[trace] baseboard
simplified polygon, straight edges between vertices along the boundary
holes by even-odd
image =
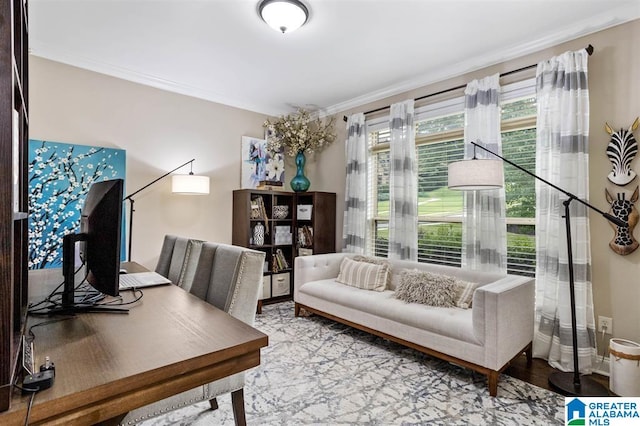
[[[608,357],[604,357],[604,359],[601,357],[597,357],[596,361],[594,365],[593,373],[594,373],[609,377],[610,375],[610,358]]]

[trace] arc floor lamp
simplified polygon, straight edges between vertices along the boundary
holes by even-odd
[[[503,166],[501,161],[493,159],[477,159],[475,155],[476,147],[489,153],[519,170],[539,180],[566,195],[567,199],[563,201],[567,243],[571,313],[571,320],[574,372],[555,372],[550,374],[549,381],[551,385],[569,395],[584,396],[605,396],[609,394],[605,387],[587,376],[581,377],[579,373],[577,339],[573,256],[572,251],[569,206],[572,201],[576,201],[597,212],[609,221],[620,227],[627,227],[628,223],[595,207],[571,193],[542,178],[475,142],[470,142],[474,147],[474,158],[469,160],[463,160],[450,163],[448,168],[449,188],[460,190],[477,190],[496,189],[503,186]]]
[[[133,225],[134,201],[133,197],[142,191],[147,188],[185,166],[191,165],[191,172],[187,175],[176,175],[172,176],[172,192],[175,193],[189,195],[202,195],[209,194],[210,190],[210,181],[208,176],[204,176],[194,175],[192,168],[195,159],[192,159],[168,172],[142,187],[124,198],[123,201],[129,201],[129,227],[128,250],[128,261],[131,261]]]

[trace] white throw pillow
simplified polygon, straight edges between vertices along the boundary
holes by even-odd
[[[481,284],[477,283],[469,282],[455,279],[456,288],[457,290],[455,304],[458,307],[465,309],[471,308],[473,296],[475,289]]]
[[[390,263],[387,259],[376,257],[367,256],[361,255],[356,255],[351,259],[358,262],[363,262],[375,264],[380,265],[386,265],[388,269],[387,280],[385,287],[389,289],[392,288],[392,267]]]
[[[387,283],[389,272],[388,266],[384,264],[376,264],[368,262],[361,262],[355,261],[346,256],[342,261],[339,274],[335,281],[351,286],[362,289],[377,291],[384,291]]]

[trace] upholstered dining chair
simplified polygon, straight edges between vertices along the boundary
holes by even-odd
[[[165,235],[163,243],[155,271],[167,278],[175,284],[189,291],[199,256],[200,248],[203,242],[202,240],[193,239],[171,235]]]
[[[261,288],[265,253],[241,247],[195,240],[167,235],[164,241],[156,272],[164,275],[190,293],[250,325],[254,323],[259,292]],[[241,372],[134,410],[120,420],[120,425],[134,425],[144,420],[164,414],[176,409],[202,401],[208,400],[212,409],[218,409],[217,397],[231,392],[232,406],[236,425],[246,425],[243,390],[245,375]],[[180,262],[180,267],[175,266]]]
[[[236,246],[206,242],[202,244],[198,263],[190,289],[191,293],[240,320],[250,325],[254,323],[257,303],[262,282],[265,253]],[[236,425],[246,425],[244,407],[244,396],[243,391],[245,374],[242,372],[208,384],[208,392],[210,405],[213,410],[218,409],[217,396],[230,392]]]

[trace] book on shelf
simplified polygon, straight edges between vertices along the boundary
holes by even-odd
[[[289,269],[289,265],[281,249],[277,249],[276,252],[276,256],[278,259],[281,266],[281,269]]]
[[[313,227],[306,225],[298,228],[298,243],[299,247],[313,247]]]
[[[267,225],[269,220],[263,198],[261,195],[256,197],[252,198],[250,205],[250,219],[259,219],[264,220]]]
[[[282,250],[278,248],[272,258],[272,272],[278,272],[291,268]]]
[[[260,189],[273,190],[274,187],[282,187],[284,182],[280,181],[275,181],[261,180],[256,187],[256,189]]]

